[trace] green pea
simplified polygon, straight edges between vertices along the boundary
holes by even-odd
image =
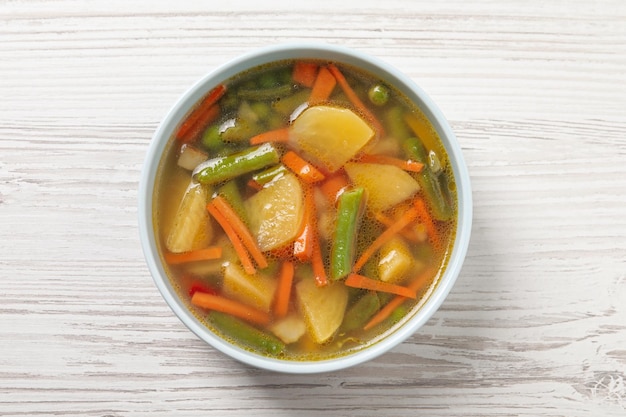
[[[368,94],[369,99],[373,104],[377,106],[381,106],[385,105],[388,101],[389,97],[389,89],[382,85],[378,84],[373,86],[369,89]]]

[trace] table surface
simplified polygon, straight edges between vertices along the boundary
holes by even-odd
[[[207,2],[201,1],[0,1],[0,415],[183,416],[315,415],[324,416],[625,416],[626,403],[626,4],[622,1],[517,1],[441,2],[350,0],[339,2]],[[474,204],[473,234],[466,262],[456,285],[442,307],[418,333],[385,355],[349,370],[308,376],[278,374],[245,366],[215,351],[189,332],[167,307],[151,279],[138,241],[137,190],[143,160],[152,134],[172,103],[196,80],[228,59],[262,46],[293,40],[319,41],[347,46],[384,59],[414,79],[439,105],[456,132],[472,177]]]

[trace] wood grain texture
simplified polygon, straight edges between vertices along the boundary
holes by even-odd
[[[624,416],[626,412],[626,66],[626,3],[618,0],[537,2],[503,1],[460,2],[386,1],[247,2],[211,4],[182,1],[15,1],[0,2],[0,415],[161,416],[295,416]],[[137,232],[137,186],[143,159],[152,133],[175,99],[198,78],[226,60],[259,46],[296,39],[342,44],[382,58],[408,74],[434,98],[453,125],[471,172],[475,209],[473,234],[466,264],[448,300],[422,330],[389,353],[366,364],[340,372],[309,376],[281,375],[249,368],[219,354],[185,329],[163,302],[144,263]]]

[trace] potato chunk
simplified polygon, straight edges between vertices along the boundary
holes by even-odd
[[[282,247],[295,239],[303,221],[304,214],[303,201],[304,196],[301,184],[293,174],[286,174],[269,183],[261,190],[247,200],[245,205],[249,220],[250,231],[256,239],[261,250],[266,251]]]
[[[206,207],[208,194],[206,188],[200,184],[192,182],[184,194],[175,216],[173,223],[166,241],[166,247],[170,252],[177,253],[200,249],[209,245],[213,237],[213,228]]]
[[[357,154],[374,136],[374,131],[362,118],[349,109],[337,107],[320,105],[311,107],[302,112],[296,119],[290,129],[290,141],[305,154],[305,156],[317,165],[324,168],[330,172],[336,171]]]
[[[222,289],[229,298],[233,298],[258,309],[269,312],[271,307],[277,283],[275,279],[266,276],[259,273],[255,275],[248,275],[238,264],[230,263],[225,267],[223,283]]]
[[[296,284],[296,294],[299,306],[303,314],[312,338],[318,343],[323,343],[330,339],[335,333],[341,324],[343,320],[348,300],[348,292],[347,287],[340,282],[328,284],[326,287],[318,287],[313,279],[304,279]]]
[[[381,281],[399,284],[403,282],[412,266],[414,261],[410,251],[405,242],[401,238],[397,237],[384,244],[380,251],[380,259],[378,265],[379,276]]]
[[[367,191],[368,199],[368,208],[373,211],[384,211],[409,198],[416,194],[420,189],[418,182],[409,174],[398,167],[390,165],[367,163],[347,163],[345,166],[346,171],[352,182],[358,187],[362,187]]]

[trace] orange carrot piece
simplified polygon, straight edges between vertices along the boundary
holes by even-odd
[[[312,62],[298,61],[294,65],[292,73],[292,77],[295,82],[306,87],[312,87],[316,79],[318,65]]]
[[[349,184],[348,180],[343,173],[339,172],[328,178],[321,184],[319,188],[331,204],[335,205],[340,194]]]
[[[408,298],[406,297],[398,295],[390,301],[374,315],[364,327],[363,329],[367,330],[384,321],[398,307]],[[408,288],[416,292],[422,288],[427,282],[430,277],[434,272],[433,268],[428,268],[407,285]]]
[[[370,290],[390,293],[413,299],[417,297],[416,293],[417,292],[406,287],[377,280],[358,274],[353,273],[348,276],[344,282],[349,287],[365,289]]]
[[[441,238],[439,235],[435,222],[429,212],[422,198],[417,198],[414,202],[414,206],[418,213],[418,217],[423,224],[425,225],[427,233],[430,239],[431,244],[436,247],[439,247],[441,243]]]
[[[293,243],[293,254],[300,262],[308,262],[311,260],[313,252],[313,247],[317,238],[316,233],[315,221],[316,217],[315,210],[316,208],[312,189],[309,187],[305,190],[304,205],[304,220],[302,228],[300,232]]]
[[[280,128],[278,129],[272,130],[265,132],[259,134],[250,138],[249,143],[252,145],[257,145],[270,142],[273,143],[285,143],[289,141],[289,128]]]
[[[405,227],[416,219],[418,214],[417,209],[412,207],[404,213],[403,213],[401,217],[397,220],[377,237],[372,244],[364,250],[360,257],[354,265],[353,272],[358,272],[365,264],[370,257],[388,241]]]
[[[222,254],[222,248],[218,246],[212,246],[202,249],[196,250],[180,253],[171,253],[169,252],[164,255],[166,262],[170,264],[178,264],[197,261],[210,260],[217,259],[221,258]]]
[[[294,275],[294,266],[292,262],[286,261],[282,263],[274,302],[274,315],[279,318],[283,317],[287,314],[291,295],[291,292]]]
[[[282,163],[304,181],[310,184],[322,181],[325,177],[320,170],[294,152],[295,151],[287,151],[281,159]]]
[[[245,320],[255,324],[264,325],[268,324],[271,320],[271,316],[267,313],[242,303],[217,295],[200,292],[195,292],[191,299],[191,303],[196,306],[205,309],[219,311]]]
[[[253,264],[249,254],[246,249],[241,240],[231,225],[222,213],[218,209],[212,202],[207,205],[207,209],[209,212],[222,228],[231,242],[239,258],[246,273],[252,275],[256,273],[256,269]]]
[[[227,201],[223,197],[219,195],[212,200],[213,205],[218,209],[232,227],[239,238],[259,267],[263,269],[267,267],[268,263],[264,255],[258,246],[256,240],[252,235],[247,227]]]
[[[312,257],[311,261],[316,285],[320,287],[328,285],[328,277],[325,270],[324,263],[322,258],[321,249],[319,245],[319,241],[316,241],[313,248]]]
[[[417,232],[406,228],[400,230],[400,234],[406,239],[412,242],[420,242],[424,241],[418,237]],[[374,213],[375,220],[387,227],[391,226],[395,221],[390,217],[380,212]]]
[[[402,169],[406,171],[418,173],[423,169],[424,164],[416,161],[410,160],[406,160],[389,156],[376,154],[363,154],[359,159],[361,162],[379,164],[392,165]]]
[[[261,190],[264,187],[256,181],[252,179],[251,179],[247,182],[247,186],[257,191]]]
[[[332,74],[327,67],[322,67],[319,71],[316,78],[312,88],[311,94],[309,98],[309,104],[316,104],[328,100],[337,82],[336,78]]]
[[[371,111],[367,108],[354,91],[338,68],[333,64],[329,64],[328,69],[332,74],[352,104],[365,116],[375,129],[381,136],[384,136],[384,129],[381,123]]]
[[[202,101],[191,113],[181,125],[178,130],[176,136],[178,139],[184,142],[188,142],[192,140],[206,124],[215,119],[219,115],[220,107],[215,105],[217,102],[226,92],[226,86],[222,84],[216,87],[208,93]]]

